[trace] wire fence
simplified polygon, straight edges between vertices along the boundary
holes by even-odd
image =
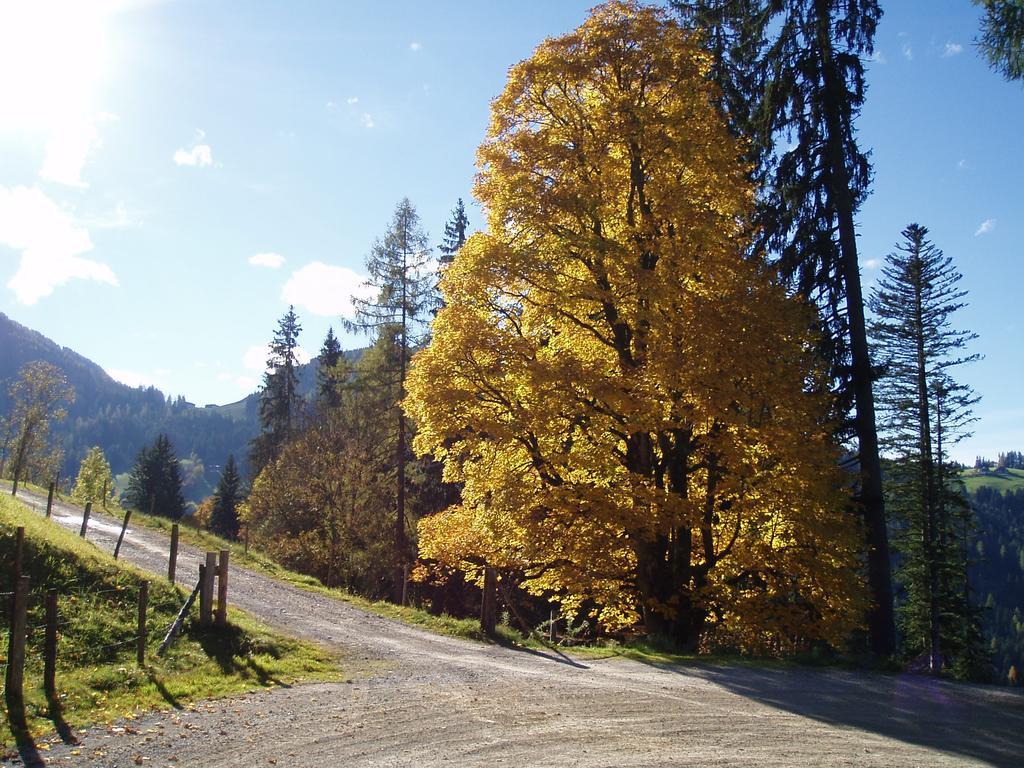
[[[150,638],[162,637],[156,614],[148,610],[149,581],[127,584],[92,584],[65,572],[47,584],[31,584],[24,574],[27,552],[35,551],[25,547],[25,529],[19,526],[10,576],[15,589],[0,591],[0,677],[5,701],[21,700],[26,667],[36,675],[42,665],[45,688],[49,694],[55,689],[56,671],[106,664],[124,659],[125,649],[134,645],[136,662],[143,667]],[[196,598],[200,596],[200,624],[213,624],[213,584],[218,580],[216,625],[223,626],[226,620],[228,552],[221,550],[219,564],[216,552],[208,552],[205,566],[200,565],[200,580],[168,629],[157,654],[161,656],[177,635]],[[173,526],[170,544],[168,579],[173,583],[177,554],[177,526]],[[129,521],[127,515],[123,522],[119,548]],[[39,511],[45,505],[38,503],[33,505]]]

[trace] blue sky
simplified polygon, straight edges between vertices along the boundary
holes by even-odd
[[[411,198],[435,244],[457,198],[465,197],[473,225],[481,223],[480,209],[470,200],[475,150],[485,132],[490,100],[502,90],[507,67],[528,56],[539,41],[577,27],[593,2],[293,2],[90,0],[27,3],[0,3],[0,311],[94,360],[127,384],[150,383],[198,403],[235,401],[256,387],[262,370],[263,349],[287,304],[294,303],[303,323],[302,346],[314,355],[331,323],[336,327],[358,285],[366,252],[403,196]],[[986,358],[961,375],[983,395],[975,434],[955,451],[961,459],[1024,447],[1018,308],[1022,282],[1024,89],[991,73],[972,49],[978,10],[967,0],[903,0],[885,3],[859,137],[873,151],[875,186],[858,220],[866,284],[907,223],[920,222],[964,273],[971,304],[955,319],[981,336],[976,348]]]

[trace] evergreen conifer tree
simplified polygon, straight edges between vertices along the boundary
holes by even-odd
[[[250,451],[250,464],[252,475],[256,476],[266,464],[275,459],[283,445],[291,436],[300,416],[297,369],[298,365],[298,336],[302,329],[292,305],[279,321],[271,343],[259,404],[261,434],[252,441]]]
[[[450,264],[455,254],[466,243],[469,222],[465,212],[463,200],[459,198],[450,218],[444,229],[444,238],[439,247],[441,254],[439,261],[443,264]]]
[[[243,498],[242,483],[233,454],[229,455],[213,497],[213,503],[210,524],[210,530],[229,539],[237,538],[239,530],[239,522],[237,508]]]
[[[704,43],[717,62],[712,72],[721,90],[723,112],[729,115],[732,131],[754,139],[748,156],[754,165],[753,177],[762,190],[752,230],[760,234],[754,250],[766,248],[777,256],[781,269],[796,292],[817,304],[821,318],[821,353],[830,363],[839,417],[845,420],[839,438],[856,437],[860,484],[856,494],[865,518],[868,578],[874,600],[869,619],[872,651],[885,657],[895,650],[891,573],[872,384],[874,374],[869,355],[854,219],[869,190],[870,168],[867,154],[858,147],[854,129],[865,95],[863,56],[870,55],[881,10],[876,0],[675,0],[674,5],[688,24],[705,27]],[[779,150],[780,139],[787,140],[788,149]]]
[[[152,446],[141,449],[131,474],[126,495],[127,502],[138,510],[149,511],[152,498],[155,513],[175,520],[180,518],[185,510],[185,501],[182,491],[182,482],[181,469],[171,442],[166,434],[160,434]]]
[[[952,368],[978,359],[978,355],[962,353],[977,334],[950,328],[950,316],[964,306],[965,291],[957,287],[961,276],[948,258],[928,240],[926,228],[913,223],[901,232],[904,240],[888,257],[881,281],[872,292],[870,306],[876,318],[869,327],[885,374],[878,384],[882,432],[885,446],[895,457],[887,489],[892,512],[899,522],[901,561],[899,578],[906,594],[898,612],[908,654],[926,653],[932,673],[940,673],[944,658],[972,653],[980,637],[976,613],[971,609],[967,573],[967,539],[972,519],[954,468],[945,461],[945,450],[964,436],[973,417],[971,408],[978,399],[968,386],[955,382],[951,375]]]
[[[333,332],[333,327],[329,327],[328,331],[319,354],[318,363],[317,379],[318,383],[317,396],[318,403],[324,408],[333,408],[338,406],[340,402],[338,386],[342,381],[339,377],[338,365],[343,359],[340,343]]]

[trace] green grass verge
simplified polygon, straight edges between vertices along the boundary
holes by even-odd
[[[181,636],[164,657],[156,657],[156,650],[186,597],[181,590],[113,558],[5,495],[0,496],[0,561],[6,565],[0,573],[0,592],[11,592],[15,528],[26,527],[24,573],[30,577],[29,631],[25,679],[25,712],[28,731],[34,739],[52,732],[134,716],[143,711],[184,706],[197,700],[308,680],[332,680],[346,677],[334,658],[322,648],[279,635],[239,611],[229,610],[229,626],[223,630],[201,628],[189,619]],[[47,589],[58,590],[60,626],[56,675],[57,696],[49,701],[42,690],[44,598]],[[146,665],[140,668],[135,661],[138,586],[144,580],[150,580]],[[2,598],[0,666],[6,664],[10,598]],[[16,741],[5,704],[0,729],[0,753],[10,748]]]
[[[1024,470],[1016,469],[1010,469],[990,470],[985,472],[975,469],[971,469],[963,471],[960,476],[969,492],[974,492],[982,487],[990,487],[1002,492],[1024,489]]]

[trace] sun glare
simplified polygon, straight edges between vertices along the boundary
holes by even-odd
[[[0,0],[0,121],[7,126],[32,132],[53,130],[69,119],[81,119],[95,109],[95,93],[105,66],[104,16],[109,9],[108,5],[87,0],[35,1]]]

